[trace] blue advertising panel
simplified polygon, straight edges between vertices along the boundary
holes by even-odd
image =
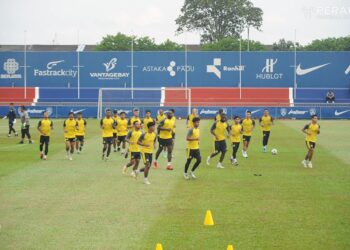
[[[77,65],[77,53],[71,52],[27,52],[27,86],[36,87],[34,86],[47,87],[64,87],[62,88],[76,87],[77,85],[78,72]]]
[[[81,52],[80,55],[80,77],[81,87],[130,87],[131,79],[131,52]]]
[[[24,85],[24,53],[22,52],[1,52],[0,55],[0,87],[23,87]]]

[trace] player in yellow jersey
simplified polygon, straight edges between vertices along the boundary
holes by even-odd
[[[198,113],[198,109],[194,108],[193,110],[192,108],[192,112],[191,114],[187,116],[187,118],[186,122],[187,128],[191,128],[195,127],[193,125],[193,118],[198,117],[199,117]]]
[[[196,179],[196,177],[194,173],[197,168],[200,164],[201,162],[201,158],[199,146],[200,140],[200,129],[199,131],[200,118],[195,116],[192,120],[193,128],[190,128],[187,134],[186,141],[187,139],[187,150],[186,148],[187,154],[187,160],[185,166],[184,173],[184,177],[187,181],[189,178],[188,173],[187,173],[191,162],[193,158],[197,159],[191,170],[190,175],[192,179]]]
[[[133,128],[130,132],[129,130],[127,137],[126,135],[126,140],[129,144],[129,151],[131,156],[130,161],[130,162],[123,167],[123,174],[127,174],[127,169],[132,166],[133,166],[133,170],[131,174],[132,177],[136,178],[137,176],[136,170],[137,170],[141,156],[141,148],[139,144],[138,145],[138,141],[142,133],[141,128],[141,124],[139,121],[135,120],[133,123]]]
[[[70,159],[68,160],[73,160],[72,155],[73,157],[74,152],[76,137],[76,130],[78,130],[78,123],[74,118],[74,114],[73,112],[69,112],[69,118],[66,120],[65,120],[63,125],[64,129],[65,144],[66,152],[66,158]]]
[[[255,122],[252,118],[251,120],[251,111],[246,111],[246,118],[241,121],[242,128],[243,134],[243,145],[242,154],[244,158],[248,158],[248,156],[247,152],[250,142],[253,130],[254,130],[255,126]]]
[[[48,154],[50,137],[51,131],[53,128],[53,123],[49,118],[48,112],[46,110],[43,114],[43,119],[38,122],[38,124],[37,128],[40,134],[40,148],[39,146],[40,152],[40,158],[46,160],[47,160],[47,156]],[[45,144],[45,151],[43,151],[43,148]]]
[[[302,132],[306,134],[306,144],[308,151],[302,163],[305,168],[310,167],[308,168],[312,168],[312,159],[314,151],[316,145],[317,137],[320,133],[320,126],[318,123],[318,119],[317,115],[312,115],[311,118],[311,122],[303,127]]]
[[[106,116],[100,120],[100,127],[102,131],[103,145],[103,150],[102,159],[106,161],[107,161],[111,151],[111,147],[113,140],[113,129],[114,131],[116,125],[114,120],[111,116],[111,111],[112,110],[108,109],[106,111]]]
[[[150,110],[146,110],[145,112],[145,116],[142,123],[143,123],[146,128],[147,129],[148,129],[147,124],[150,122],[154,122],[155,124],[155,120],[151,117],[151,112]]]
[[[234,123],[231,127],[230,132],[230,138],[232,146],[232,155],[230,158],[232,166],[233,165],[238,166],[237,155],[237,151],[238,151],[241,139],[242,129],[242,125],[240,124],[241,120],[239,116],[235,116],[234,119]]]
[[[76,120],[78,124],[78,128],[76,131],[76,150],[78,154],[81,152],[84,145],[85,132],[86,130],[87,123],[85,119],[83,119],[82,114],[82,112],[78,112],[77,114],[77,118]]]
[[[214,119],[216,121],[220,121],[221,119],[221,114],[225,113],[224,112],[223,109],[219,109],[219,110],[216,115]]]
[[[121,152],[121,154],[125,154],[126,152],[126,145],[125,140],[126,136],[128,133],[128,121],[126,118],[126,112],[122,111],[121,113],[120,111],[119,117],[117,120],[116,124],[117,136],[118,134],[117,141],[117,150]],[[119,147],[122,146],[122,149]]]
[[[267,109],[264,110],[264,115],[260,118],[259,122],[262,129],[263,135],[263,152],[265,153],[267,152],[267,148],[268,142],[270,135],[271,127],[274,123],[274,119],[269,115],[269,110]]]
[[[164,113],[163,109],[159,109],[158,112],[158,114],[156,118],[156,123],[158,124],[167,117],[166,116]]]
[[[143,124],[142,122],[142,118],[141,120],[139,113],[140,115],[140,113],[139,109],[135,108],[133,110],[133,115],[130,119],[129,117],[128,124],[128,129],[130,130],[134,130],[135,128],[135,126],[133,125],[135,121],[138,121],[140,123],[141,129]]]
[[[226,139],[226,132],[230,133],[230,128],[227,122],[227,117],[225,113],[223,113],[219,116],[221,117],[220,121],[215,121],[211,128],[211,133],[214,137],[215,144],[213,145],[215,146],[214,151],[207,159],[207,165],[210,165],[210,159],[214,157],[220,153],[221,153],[219,161],[217,164],[217,168],[225,168],[222,164],[224,158],[227,151],[227,147],[225,137]]]
[[[117,129],[116,127],[113,131],[113,144],[114,152],[117,152],[117,142],[118,134]],[[115,122],[116,124],[117,122],[117,121],[119,118],[118,114],[118,110],[113,110],[113,118]]]
[[[153,150],[155,149],[156,145],[156,139],[157,137],[155,132],[155,122],[153,121],[151,122],[145,123],[147,127],[148,131],[143,133],[139,138],[137,143],[141,146],[141,154],[145,167],[139,170],[136,170],[136,175],[140,172],[144,172],[144,184],[148,184],[147,185],[151,184],[148,179],[149,171],[150,167],[152,163],[153,155]]]
[[[173,144],[173,131],[175,127],[175,123],[173,118],[174,114],[174,110],[170,109],[167,113],[167,118],[166,118],[159,123],[158,129],[159,139],[158,137],[159,143],[159,147],[156,153],[155,161],[154,164],[155,169],[159,166],[157,161],[161,152],[163,151],[164,147],[166,147],[167,151],[167,157],[168,161],[167,166],[167,170],[173,170],[173,167],[171,162],[172,158]]]

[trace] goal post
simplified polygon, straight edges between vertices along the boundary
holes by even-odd
[[[127,108],[140,107],[188,107],[188,113],[190,113],[192,104],[191,101],[191,89],[187,88],[167,88],[163,87],[161,88],[100,88],[98,94],[98,99],[97,118],[100,119],[103,117],[105,109],[109,108],[112,109],[115,107],[123,107]]]

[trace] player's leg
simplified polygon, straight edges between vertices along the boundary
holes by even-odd
[[[173,170],[172,161],[173,144],[173,141],[174,140],[170,139],[169,140],[166,147],[167,147],[167,161],[168,159],[167,166],[167,170]]]
[[[214,141],[214,152],[210,155],[207,157],[207,159],[206,163],[209,167],[210,163],[211,158],[212,158],[219,154],[219,143],[218,141]]]
[[[117,152],[117,141],[118,139],[116,133],[113,133],[113,146],[114,152]]]
[[[84,136],[81,136],[80,140],[80,144],[79,151],[82,151],[82,149],[84,145]]]
[[[28,139],[30,144],[32,143],[30,132],[30,125],[26,125],[26,128],[25,133]]]
[[[21,131],[21,139],[20,144],[23,144],[24,142],[25,135],[26,131],[25,127],[22,126]]]
[[[80,143],[80,139],[77,135],[76,140],[76,144],[75,145],[77,153],[79,153]]]
[[[191,150],[187,148],[186,150],[186,154],[187,158],[184,169],[184,177],[187,181],[189,178],[188,173],[187,173],[191,162],[192,160],[192,155],[191,157],[192,150]]]
[[[312,165],[312,160],[314,152],[315,147],[315,143],[311,143],[310,147],[311,146],[308,153],[309,153],[308,160],[309,158],[308,167],[310,168],[314,167]]]
[[[107,147],[108,147],[106,138],[103,138],[103,145],[102,156],[102,160],[104,160],[106,155]]]
[[[45,143],[44,141],[45,149],[43,159],[46,160],[47,158],[48,153],[49,149],[49,145],[50,137],[48,136],[46,137],[45,138]]]
[[[107,148],[106,159],[104,160],[107,160],[110,154],[112,145],[112,138],[109,138],[109,140],[107,144]]]
[[[197,150],[196,150],[194,155],[193,156],[196,160],[196,161],[191,170],[191,177],[194,179],[196,179],[196,176],[194,175],[194,171],[197,169],[201,162],[201,157],[199,149]]]
[[[238,165],[237,159],[236,156],[237,158],[237,154],[239,147],[239,143],[240,145],[239,141],[237,144],[237,142],[233,142],[232,145],[232,150],[231,163],[234,165]]]
[[[44,143],[44,139],[42,135],[41,134],[39,141],[40,140],[39,144],[40,156],[41,160],[42,159],[44,155],[43,149]]]
[[[223,160],[224,160],[227,149],[226,141],[220,141],[219,148],[219,152],[221,152],[220,158],[218,163],[217,164],[217,168],[224,168],[224,166],[222,164]]]
[[[73,138],[70,142],[70,158],[68,159],[72,160],[72,157],[74,153],[75,145],[75,138]]]
[[[70,147],[70,143],[68,138],[65,139],[65,144],[66,156],[67,160],[69,158],[69,154],[71,153],[69,153]]]

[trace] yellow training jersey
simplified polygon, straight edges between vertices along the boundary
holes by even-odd
[[[38,130],[39,128],[43,136],[50,136],[52,128],[53,128],[53,122],[51,120],[47,119],[43,119],[39,121],[38,126]]]
[[[147,153],[152,154],[153,152],[154,147],[156,139],[156,134],[154,132],[150,133],[149,132],[145,132],[140,136],[138,141],[144,144],[149,146],[141,146],[141,152],[143,153]]]
[[[187,134],[187,137],[191,139],[197,139],[199,140],[191,141],[187,141],[187,148],[190,149],[199,149],[199,144],[200,132],[199,128],[190,128]]]
[[[217,140],[214,136],[215,141],[220,141],[225,140],[225,131],[229,131],[229,127],[227,122],[216,121],[213,125],[212,124],[211,131],[213,131],[215,133],[218,138]]]
[[[133,130],[135,131],[131,131],[128,133],[126,138],[129,139],[130,143],[129,144],[129,151],[132,152],[141,152],[141,147],[137,143],[142,133],[141,130]]]
[[[311,123],[306,125],[305,124],[304,130],[307,130],[307,133],[309,133],[309,135],[306,135],[306,141],[315,142],[317,141],[317,137],[319,133],[320,125],[316,123],[316,124]]]
[[[142,124],[142,121],[140,117],[136,117],[135,116],[131,117],[128,121],[128,125],[130,129],[130,130],[134,131],[135,130],[133,126],[134,126],[134,122],[137,121],[141,124]]]
[[[101,119],[100,123],[102,131],[102,137],[113,137],[113,132],[115,125],[114,119],[111,117],[107,118],[106,116],[105,118]]]
[[[164,139],[170,139],[172,138],[172,134],[175,126],[175,121],[174,119],[170,119],[166,118],[160,122],[159,127],[167,129],[170,129],[170,131],[162,130],[159,131],[159,138]]]
[[[156,118],[156,120],[157,124],[158,124],[167,117],[166,116],[164,113],[162,115],[158,114]]]
[[[118,136],[126,136],[128,132],[128,120],[124,118],[124,119],[119,118],[117,119],[116,128]]]
[[[151,122],[155,122],[155,120],[151,117],[149,118],[145,118],[143,119],[143,123],[145,127],[146,131],[147,129],[147,124]]]
[[[243,134],[245,136],[250,136],[252,135],[253,127],[255,126],[255,122],[254,120],[245,118],[241,121]]]
[[[78,127],[76,131],[76,136],[84,136],[85,134],[85,127],[87,123],[85,119],[81,118],[83,119],[76,119],[77,123],[78,123]]]
[[[187,121],[187,127],[189,128],[193,128],[194,127],[193,124],[193,120],[192,122],[193,118],[198,117],[198,115],[191,114],[189,115],[188,115],[187,119],[188,123]]]
[[[172,132],[175,133],[176,131],[176,117],[174,116],[173,115],[172,119],[174,123],[174,126]]]
[[[64,136],[69,139],[77,137],[76,136],[76,130],[78,126],[78,124],[76,120],[74,119],[68,119],[64,121],[64,125],[63,125],[65,129]]]
[[[114,121],[116,124],[119,118],[119,116],[113,116]],[[117,127],[114,129],[113,128],[113,133],[118,134]]]
[[[242,125],[238,124],[234,124],[231,126],[230,137],[232,143],[236,142],[240,142],[241,141]]]
[[[273,119],[272,117],[268,115],[269,116],[262,116],[259,121],[260,121],[260,123],[262,127],[262,131],[271,131],[271,127],[273,123]]]

